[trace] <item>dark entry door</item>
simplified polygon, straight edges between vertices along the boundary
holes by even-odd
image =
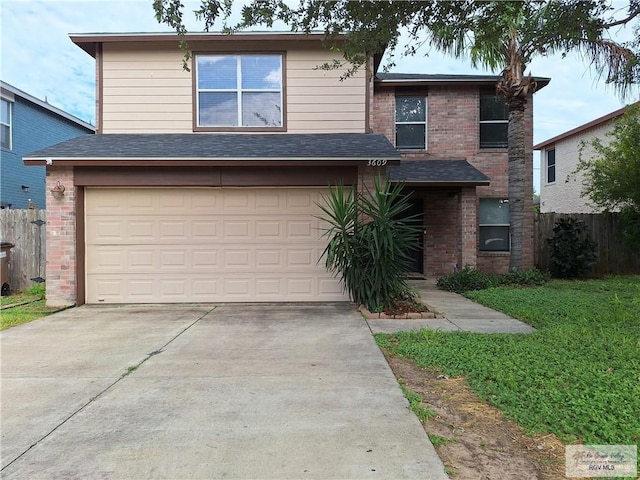
[[[422,233],[423,231],[423,226],[424,208],[423,199],[411,198],[409,200],[410,207],[406,212],[407,217],[416,217],[409,221],[415,225],[420,229],[419,241],[419,245],[417,249],[412,249],[408,252],[411,260],[409,268],[409,273],[417,273],[424,274],[423,255],[423,243],[424,237]]]

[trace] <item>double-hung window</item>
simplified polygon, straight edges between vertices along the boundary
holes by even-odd
[[[1,148],[9,150],[12,148],[12,103],[2,97],[1,102],[0,127],[1,139]]]
[[[396,130],[396,147],[399,149],[406,149],[427,150],[427,99],[423,96],[398,96],[396,99],[395,118]]]
[[[547,179],[547,183],[554,183],[556,180],[556,168],[555,147],[554,149],[550,149],[546,151],[546,159]]]
[[[509,204],[507,199],[482,198],[479,204],[479,250],[487,252],[506,252],[510,251]]]
[[[282,54],[197,54],[196,59],[196,89],[197,127],[224,128],[283,128]]]
[[[491,94],[480,94],[480,124],[479,128],[480,144],[480,148],[506,148],[508,145],[507,141],[508,119],[508,109],[504,98]]]

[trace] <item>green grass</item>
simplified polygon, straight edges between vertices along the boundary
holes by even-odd
[[[41,284],[35,284],[27,290],[23,292],[19,292],[10,296],[0,297],[0,305],[5,306],[27,302],[29,303],[8,308],[0,310],[0,331],[35,320],[60,310],[60,308],[45,307],[45,287]]]
[[[428,436],[433,446],[436,447],[449,444],[450,443],[457,443],[457,439],[453,438],[445,437],[435,434],[428,434]]]
[[[554,433],[566,443],[579,442],[587,444],[638,444],[640,437],[640,307],[640,276],[586,281],[554,281],[542,287],[532,288],[503,287],[467,293],[470,298],[525,321],[538,329],[536,334],[501,334],[487,335],[464,332],[449,333],[426,331],[376,336],[378,343],[395,354],[410,358],[422,367],[435,367],[450,375],[463,375],[478,395],[499,407],[529,433]]]
[[[401,382],[400,387],[405,397],[409,402],[409,408],[424,424],[431,418],[437,414],[427,407],[424,406],[423,401],[424,400],[422,396],[405,387]]]

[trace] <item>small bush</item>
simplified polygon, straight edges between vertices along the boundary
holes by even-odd
[[[549,281],[548,275],[534,268],[529,270],[512,269],[506,274],[492,274],[482,272],[470,266],[466,266],[459,272],[442,276],[438,278],[437,283],[438,288],[458,293],[507,285],[536,286],[543,285]]]
[[[571,218],[558,220],[554,229],[554,236],[548,240],[550,248],[550,266],[551,274],[557,278],[576,278],[589,273],[596,262],[597,254],[597,244],[589,236],[586,230],[585,222]]]
[[[466,266],[456,273],[445,275],[437,279],[437,284],[438,288],[459,293],[466,291],[486,289],[497,285],[495,275],[484,273],[470,266]]]
[[[550,279],[549,274],[541,272],[541,271],[535,268],[527,270],[523,270],[512,268],[508,274],[504,275],[501,285],[510,285],[533,286],[540,286],[546,284]]]
[[[32,296],[36,296],[40,298],[40,299],[44,299],[45,297],[45,284],[43,283],[36,283],[28,288],[24,293],[27,295]]]

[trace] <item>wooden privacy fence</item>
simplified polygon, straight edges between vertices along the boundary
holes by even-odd
[[[615,213],[585,214],[567,214],[546,213],[542,214],[536,214],[534,228],[535,264],[538,269],[545,271],[549,269],[549,249],[547,239],[554,236],[553,230],[557,220],[571,218],[585,222],[586,229],[590,236],[598,245],[598,256],[596,265],[593,273],[597,275],[618,274],[640,274],[640,253],[637,246],[632,247],[624,243],[622,223],[619,214]]]
[[[0,241],[15,244],[9,251],[9,284],[12,291],[24,290],[45,277],[46,255],[46,232],[45,228],[46,210],[28,209],[24,210],[2,209],[0,213]],[[8,281],[3,277],[2,284]]]

